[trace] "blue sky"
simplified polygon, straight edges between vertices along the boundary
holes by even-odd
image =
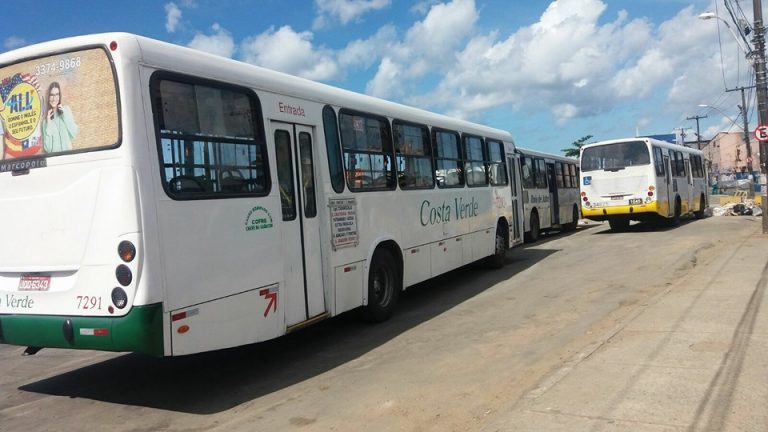
[[[210,0],[65,2],[38,0],[33,11],[28,3],[12,2],[5,6],[0,51],[61,37],[112,31],[126,31],[199,49],[371,95],[509,130],[520,146],[556,153],[585,134],[598,140],[674,132],[676,128],[685,127],[690,141],[697,124],[685,117],[708,115],[700,122],[702,136],[709,139],[721,130],[741,131],[731,120],[741,123],[737,106],[741,101],[739,92],[725,93],[726,88],[753,84],[751,70],[727,29],[717,20],[700,20],[697,15],[711,10],[726,18],[725,1],[741,7],[751,23],[752,2],[744,0],[416,0]],[[754,92],[749,92],[750,130],[755,126]],[[721,111],[698,106],[711,104]]]

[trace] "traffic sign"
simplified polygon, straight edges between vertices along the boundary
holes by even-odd
[[[754,133],[756,137],[759,141],[764,141],[762,142],[768,141],[768,125],[760,125],[755,129]]]

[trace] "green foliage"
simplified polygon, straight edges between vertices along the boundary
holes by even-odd
[[[569,148],[563,149],[561,150],[566,157],[578,157],[580,149],[583,145],[588,144],[588,142],[594,135],[587,135],[573,142]]]

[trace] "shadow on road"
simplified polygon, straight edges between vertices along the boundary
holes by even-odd
[[[373,325],[359,322],[352,311],[274,340],[236,348],[175,358],[155,358],[139,354],[128,354],[22,386],[20,390],[42,394],[91,399],[110,403],[139,406],[195,414],[210,414],[223,411],[314,377],[359,357],[405,332],[447,311],[546,258],[557,251],[544,248],[532,249],[517,247],[507,253],[507,266],[498,270],[488,270],[472,264],[410,288],[402,294],[394,317],[386,322]]]

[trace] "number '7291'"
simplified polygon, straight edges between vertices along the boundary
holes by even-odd
[[[100,310],[102,303],[102,298],[94,296],[77,296],[78,303],[77,308],[85,310],[94,309]]]

